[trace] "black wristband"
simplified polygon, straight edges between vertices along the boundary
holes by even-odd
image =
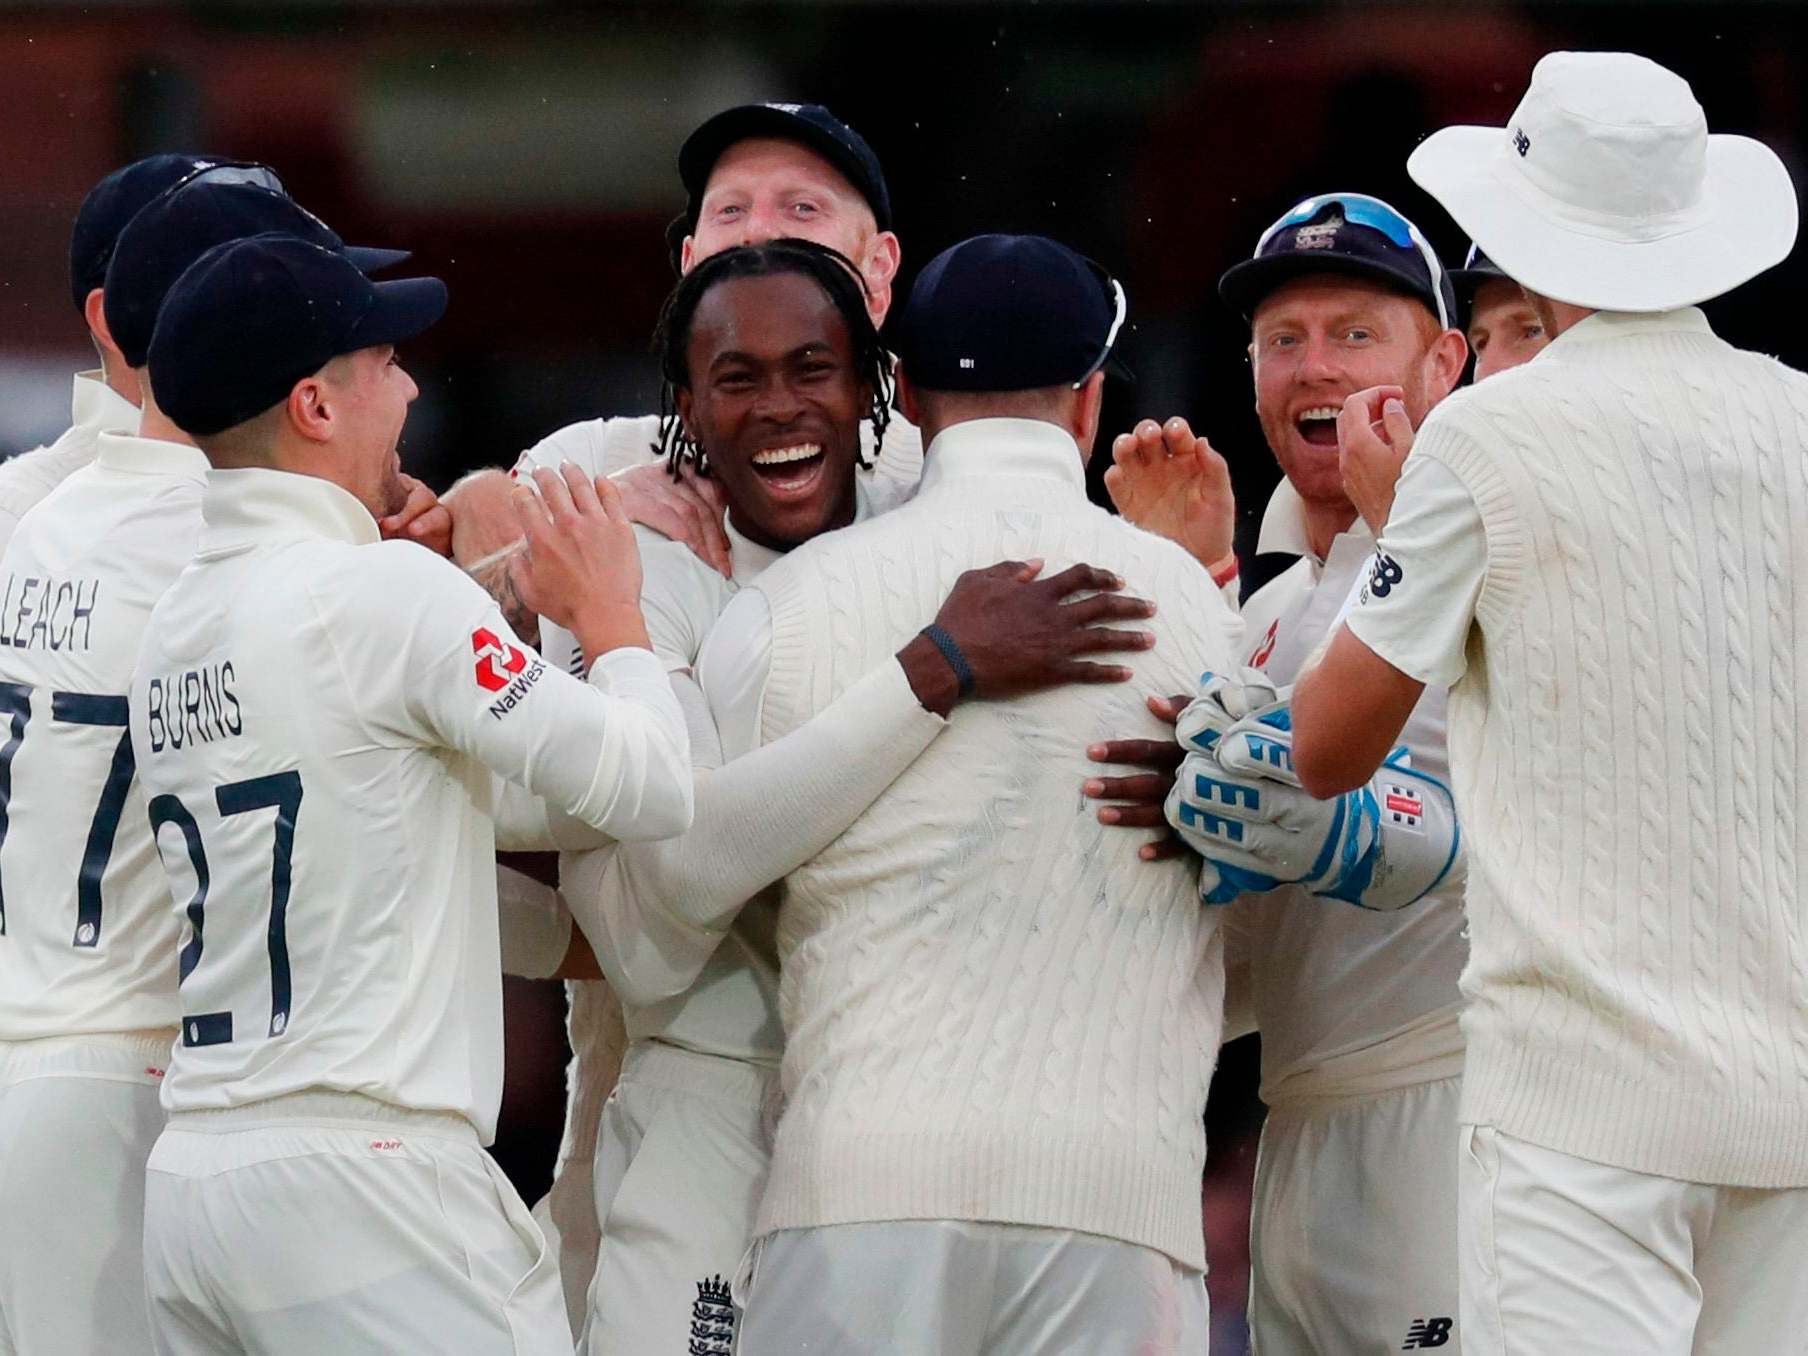
[[[974,673],[966,657],[946,630],[938,625],[932,624],[919,633],[931,640],[951,668],[956,678],[958,699],[965,699],[973,694],[976,682]]]

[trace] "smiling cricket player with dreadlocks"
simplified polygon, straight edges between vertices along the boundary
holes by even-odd
[[[1114,575],[1085,566],[1036,583],[1037,564],[1009,562],[961,578],[933,620],[964,651],[973,673],[966,688],[933,639],[919,635],[791,737],[726,766],[691,669],[728,598],[790,548],[876,512],[874,482],[860,475],[862,419],[883,439],[890,365],[869,315],[859,274],[838,252],[805,241],[779,240],[718,254],[694,267],[669,298],[657,332],[666,384],[660,443],[674,469],[689,464],[721,485],[736,572],[726,580],[682,544],[652,541],[644,549],[643,607],[651,636],[690,715],[699,770],[697,830],[663,852],[608,851],[570,856],[561,864],[564,893],[626,1010],[631,1046],[602,1121],[596,1155],[596,1203],[603,1236],[581,1349],[591,1352],[730,1349],[734,1323],[727,1285],[747,1245],[767,1166],[769,1117],[781,1048],[772,896],[746,903],[836,838],[936,737],[960,696],[1001,697],[1071,681],[1119,681],[1128,670],[1074,662],[1106,647],[1141,649],[1143,634],[1100,636],[1090,622],[1148,616],[1145,603],[1109,595],[1065,606],[1069,593],[1118,587]]]

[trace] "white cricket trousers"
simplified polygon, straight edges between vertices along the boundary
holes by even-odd
[[[1461,1078],[1456,1077],[1385,1092],[1372,1097],[1275,1108],[1262,1129],[1251,1211],[1251,1277],[1249,1315],[1252,1356],[1374,1356],[1428,1348],[1452,1356],[1462,1351],[1458,1306],[1456,1137]]]
[[[653,1042],[635,1042],[625,1057],[618,1083],[602,1111],[595,1166],[596,1206],[602,1234],[586,1326],[578,1348],[588,1356],[729,1356],[736,1323],[728,1288],[751,1242],[755,1216],[770,1162],[769,1110],[776,1095],[777,1072],[742,1061],[700,1054]]]
[[[1094,1235],[1028,1226],[950,1221],[900,1221],[847,1224],[774,1232],[759,1241],[737,1280],[736,1295],[745,1308],[737,1356],[1124,1356],[1207,1356],[1211,1323],[1204,1275],[1153,1249]]]
[[[1460,1129],[1460,1238],[1464,1340],[1469,1356],[1628,1356],[1747,1356],[1808,1350],[1808,1188],[1766,1190],[1695,1184],[1608,1166],[1536,1146],[1482,1125]]]
[[[572,1350],[555,1262],[528,1211],[463,1117],[398,1109],[362,1096],[324,1092],[292,1095],[226,1111],[177,1113],[153,1148],[147,1170],[144,1258],[154,1344],[160,1356],[316,1353],[357,1356],[397,1353],[456,1353],[460,1356],[540,1356]]]
[[[175,1034],[101,1035],[0,1043],[0,1352],[7,1356],[85,1356],[89,1353],[142,1353],[150,1348],[141,1252],[145,1163],[165,1119],[157,1098]]]

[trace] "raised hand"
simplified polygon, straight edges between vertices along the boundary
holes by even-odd
[[[1152,420],[1142,420],[1131,433],[1119,435],[1113,442],[1113,464],[1105,473],[1104,484],[1120,514],[1135,525],[1179,544],[1216,575],[1232,555],[1236,507],[1226,461],[1205,439],[1194,435],[1185,419],[1175,417],[1160,425]]]
[[[407,491],[407,499],[402,509],[377,521],[383,539],[401,539],[415,541],[443,556],[450,556],[452,550],[453,522],[451,513],[428,486],[413,477],[403,474],[400,478]]]
[[[1376,386],[1347,396],[1337,422],[1340,464],[1346,492],[1371,531],[1378,539],[1390,514],[1396,484],[1414,440],[1414,429],[1404,404],[1402,387]]]
[[[723,576],[732,577],[731,547],[725,528],[726,502],[718,485],[710,478],[699,476],[687,465],[675,480],[661,463],[635,467],[612,477],[630,519],[686,546]]]
[[[643,574],[633,529],[616,488],[607,480],[595,481],[569,462],[558,473],[542,467],[532,472],[533,489],[518,482],[511,494],[526,540],[526,549],[508,558],[510,573],[522,601],[529,609],[570,630],[582,646],[587,663],[604,651],[628,645],[649,647],[639,602]]]
[[[1126,682],[1133,674],[1126,666],[1095,662],[1089,657],[1115,651],[1140,651],[1153,647],[1154,635],[1146,631],[1111,627],[1105,623],[1149,618],[1156,611],[1152,603],[1119,593],[1125,582],[1112,572],[1080,563],[1049,578],[1041,579],[1042,560],[1004,562],[960,575],[931,627],[910,642],[898,657],[923,705],[944,715],[961,698],[1003,699],[1070,683]],[[952,648],[953,656],[931,636],[935,627]]]

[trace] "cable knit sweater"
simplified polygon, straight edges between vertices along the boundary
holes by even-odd
[[[1204,1154],[1202,1112],[1222,1018],[1221,914],[1198,906],[1193,862],[1141,863],[1136,852],[1148,835],[1100,826],[1080,793],[1089,742],[1115,736],[1163,737],[1144,695],[1189,690],[1201,668],[1233,664],[1239,625],[1204,571],[1180,550],[1089,505],[1075,444],[1051,424],[1001,419],[959,424],[936,438],[918,498],[888,516],[798,547],[755,584],[771,606],[772,654],[761,723],[767,741],[794,729],[910,639],[964,571],[1009,558],[1044,557],[1048,574],[1081,560],[1118,571],[1135,591],[1158,602],[1156,650],[1132,658],[1136,681],[958,707],[947,730],[833,846],[788,878],[780,922],[785,1105],[759,1231],[875,1220],[942,1219],[1005,1222],[1085,1231],[1158,1249],[1193,1268],[1205,1264],[1198,1199]]]
[[[1450,759],[1470,847],[1466,1118],[1593,1161],[1694,1181],[1756,1187],[1808,1186],[1808,819],[1801,807],[1808,757],[1808,377],[1716,339],[1697,310],[1655,316],[1595,315],[1534,361],[1439,406],[1412,453],[1444,463],[1468,488],[1484,522],[1488,561],[1465,676],[1450,694]]]

